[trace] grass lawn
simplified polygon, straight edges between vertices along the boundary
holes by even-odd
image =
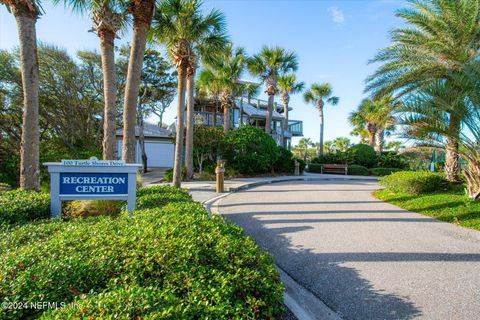
[[[464,227],[480,230],[480,202],[474,202],[468,199],[462,191],[448,191],[416,196],[404,193],[395,193],[385,189],[374,191],[374,196],[379,199],[395,205],[404,209],[426,215],[444,221],[458,224]],[[454,221],[454,217],[457,217],[458,221]]]

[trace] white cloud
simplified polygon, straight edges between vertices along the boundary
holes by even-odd
[[[343,12],[340,8],[333,6],[334,7],[329,7],[327,10],[330,15],[333,22],[337,24],[343,24],[345,21],[345,16]]]

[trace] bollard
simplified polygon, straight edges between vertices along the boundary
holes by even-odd
[[[215,170],[216,176],[216,191],[217,193],[221,193],[224,192],[224,175],[225,171],[224,164],[224,160],[217,160],[217,166]]]
[[[299,166],[300,164],[296,159],[295,162],[295,169],[294,174],[295,176],[299,176],[300,174]]]

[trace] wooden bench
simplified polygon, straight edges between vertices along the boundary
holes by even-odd
[[[348,165],[344,164],[323,164],[321,168],[321,173],[330,173],[343,174],[347,175],[348,173]]]

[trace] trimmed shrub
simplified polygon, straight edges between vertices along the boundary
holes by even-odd
[[[170,203],[193,202],[192,198],[186,189],[180,189],[170,186],[153,186],[143,188],[137,191],[137,202],[136,206],[137,210],[159,208],[164,206]]]
[[[50,197],[48,193],[40,192],[15,190],[11,191],[0,192],[0,224],[7,224],[24,223],[26,222],[50,217]]]
[[[239,129],[229,131],[224,140],[223,147],[224,145],[223,156],[227,161],[225,166],[230,166],[243,174],[254,174],[271,172],[274,164],[279,156],[277,146],[275,141],[271,136],[260,129],[250,126],[243,126]]]
[[[381,185],[382,185],[387,189],[394,192],[406,193],[416,195],[438,191],[444,189],[446,184],[443,174],[429,172],[425,171],[421,172],[407,171],[400,171],[379,179]]]
[[[11,186],[9,184],[5,183],[0,183],[0,192],[10,191],[11,190]]]
[[[317,173],[321,173],[322,171],[322,164],[314,163],[309,163],[308,166],[308,172]]]
[[[363,144],[357,144],[348,149],[347,153],[348,157],[348,163],[354,165],[360,165],[365,167],[370,168],[376,165],[377,161],[377,155],[373,147]]]
[[[347,171],[348,169],[348,175],[356,175],[365,176],[369,176],[370,174],[369,170],[365,167],[360,165],[348,165]]]
[[[392,173],[402,171],[402,169],[398,168],[390,168],[376,167],[378,168],[374,168],[370,169],[370,174],[374,176],[384,176],[392,174]]]
[[[7,302],[12,300],[25,302],[58,301],[68,304],[74,302],[76,306],[53,310],[27,309],[0,309],[0,318],[87,319],[113,318],[126,319],[148,318],[163,319],[262,319],[273,318],[282,310],[283,288],[271,257],[259,248],[251,238],[245,236],[241,228],[227,223],[219,216],[210,216],[200,203],[176,202],[162,208],[138,211],[132,216],[125,215],[115,218],[105,216],[65,221],[51,220],[40,223],[32,223],[0,231],[0,301]],[[153,188],[144,188],[141,197],[156,196]],[[183,197],[184,191],[179,190],[179,197]]]
[[[294,173],[295,167],[294,161],[295,163],[294,157],[291,151],[282,147],[278,146],[277,148],[279,156],[275,162],[274,164],[274,168],[275,172],[280,173]]]
[[[312,160],[313,163],[324,164],[346,164],[347,160],[347,154],[343,152],[337,152],[333,153],[326,153],[321,156],[317,157],[313,159]]]
[[[383,152],[382,154],[378,156],[376,166],[382,168],[389,168],[408,169],[409,167],[408,161],[407,161],[405,157],[395,152]]]

